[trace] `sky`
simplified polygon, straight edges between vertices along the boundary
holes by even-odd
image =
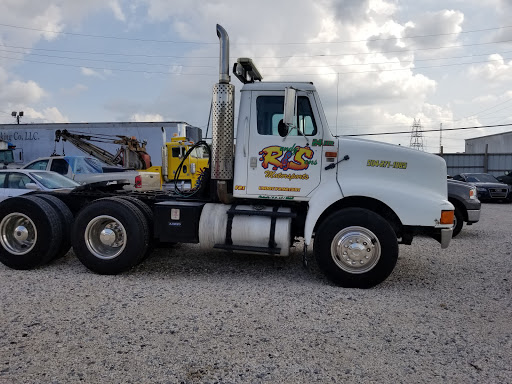
[[[218,81],[218,53],[217,22],[226,29],[230,38],[230,69],[238,57],[251,57],[266,81],[312,81],[317,87],[331,132],[340,135],[380,133],[366,138],[409,146],[414,120],[421,124],[423,149],[438,154],[441,143],[445,153],[464,152],[464,139],[512,130],[511,126],[449,131],[457,128],[512,124],[512,0],[281,0],[249,2],[224,0],[0,0],[0,123],[13,123],[12,111],[23,111],[22,123],[140,121],[185,121],[206,131],[213,85]],[[232,75],[232,82],[239,91],[242,84]],[[403,134],[379,135],[390,132],[407,132]]]

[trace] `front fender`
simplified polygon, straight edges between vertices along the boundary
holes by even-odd
[[[333,177],[327,182],[322,184],[321,188],[317,188],[309,201],[309,207],[306,218],[304,232],[304,239],[306,244],[310,245],[314,228],[319,218],[326,209],[335,202],[343,198],[343,195],[335,176]]]

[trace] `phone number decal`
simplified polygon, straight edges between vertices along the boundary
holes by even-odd
[[[407,162],[394,162],[382,160],[371,160],[370,158],[367,162],[367,166],[372,167],[388,168],[401,169],[406,169],[407,167]]]

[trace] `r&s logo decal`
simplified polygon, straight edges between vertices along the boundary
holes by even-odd
[[[270,146],[263,149],[259,152],[261,164],[264,169],[268,169],[269,165],[272,166],[272,170],[277,171],[275,170],[282,169],[283,171],[292,170],[299,171],[308,169],[309,165],[317,165],[317,160],[312,160],[314,152],[308,145],[304,147],[296,146],[295,143],[292,147]]]

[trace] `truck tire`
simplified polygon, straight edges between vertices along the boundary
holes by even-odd
[[[77,216],[72,231],[72,243],[75,253],[81,262],[90,270],[100,274],[117,274],[130,269],[137,265],[147,250],[149,242],[149,231],[147,223],[143,215],[135,205],[128,201],[117,198],[103,198],[86,205]]]
[[[396,235],[390,224],[383,218],[374,212],[360,208],[347,208],[336,212],[327,217],[317,228],[314,243],[314,251],[319,267],[332,282],[339,286],[349,288],[370,288],[384,281],[392,272],[396,264],[398,256],[398,244]]]
[[[61,258],[66,255],[69,251],[71,247],[71,230],[73,223],[74,218],[72,213],[68,206],[58,198],[52,195],[35,194],[37,195],[28,195],[24,197],[28,198],[34,196],[38,198],[42,199],[52,206],[57,213],[59,217],[61,226],[62,240],[58,250],[54,258],[57,259]]]
[[[130,202],[137,207],[144,217],[146,221],[148,227],[149,235],[149,243],[148,248],[146,252],[142,257],[140,261],[147,259],[154,250],[154,243],[153,239],[154,229],[153,227],[154,223],[154,215],[152,210],[147,204],[140,200],[134,197],[130,196],[117,196],[112,199],[121,199]]]
[[[456,237],[461,231],[463,227],[464,222],[464,218],[462,213],[460,209],[455,204],[454,219],[454,223],[452,235],[452,238]]]
[[[13,269],[26,270],[45,264],[55,257],[62,240],[60,219],[54,208],[43,199],[33,197],[15,197],[7,199],[0,204],[0,262]]]

